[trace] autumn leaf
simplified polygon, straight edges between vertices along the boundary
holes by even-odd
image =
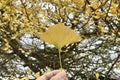
[[[85,3],[84,0],[72,0],[72,2],[74,2],[76,4],[82,4],[83,5]]]
[[[37,72],[35,75],[36,78],[40,77],[40,72]]]
[[[99,73],[96,73],[95,76],[96,76],[96,80],[99,80],[99,75],[100,77]]]
[[[60,66],[61,70],[62,68],[61,53],[60,55],[61,51],[61,48],[66,45],[72,43],[77,42],[83,39],[76,33],[75,32],[75,31],[66,26],[62,23],[59,23],[51,27],[45,32],[40,35],[41,40],[42,40],[49,43],[54,45],[58,50],[59,54]]]
[[[59,23],[51,27],[45,32],[40,35],[41,40],[42,40],[51,44],[56,45],[54,46],[58,49],[60,49],[64,46],[68,44],[69,44],[80,41],[82,38],[76,33],[75,32],[75,31],[66,26],[62,23]]]

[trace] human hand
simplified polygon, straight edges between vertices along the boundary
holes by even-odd
[[[66,72],[63,70],[56,70],[49,72],[39,77],[37,80],[68,80],[66,76]]]

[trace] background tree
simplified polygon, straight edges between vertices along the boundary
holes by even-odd
[[[55,69],[59,69],[59,65],[58,52],[56,48],[52,45],[50,45],[40,40],[40,34],[45,31],[51,26],[56,24],[60,22],[64,23],[64,24],[77,32],[83,39],[81,42],[79,42],[62,47],[63,52],[62,57],[63,66],[66,70],[69,78],[69,80],[84,80],[88,79],[90,80],[97,79],[97,75],[101,80],[115,79],[119,79],[120,75],[120,0],[0,0],[0,71],[0,77],[2,80],[20,78],[18,79],[25,77],[26,79],[30,78],[31,79],[35,79],[35,73],[40,72],[41,74],[45,72],[49,69],[53,70]]]

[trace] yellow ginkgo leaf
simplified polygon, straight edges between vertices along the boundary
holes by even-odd
[[[40,77],[40,72],[37,72],[35,75],[36,78]]]
[[[95,76],[96,76],[96,80],[99,80],[99,75],[100,77],[99,73],[96,73]]]
[[[45,32],[40,35],[41,40],[42,40],[51,44],[55,45],[55,46],[58,50],[59,54],[60,66],[60,68],[62,68],[62,64],[61,57],[60,52],[61,54],[61,48],[66,45],[72,43],[77,42],[83,39],[76,33],[75,32],[75,31],[66,26],[62,23],[59,23],[51,27]]]
[[[66,26],[62,23],[59,23],[51,27],[45,32],[40,35],[41,40],[42,40],[51,44],[55,45],[55,46],[58,50],[62,48],[64,46],[68,44],[80,41],[82,38],[76,33],[75,32],[75,31]]]

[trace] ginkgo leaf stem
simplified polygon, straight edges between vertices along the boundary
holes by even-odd
[[[61,53],[61,49],[57,50],[59,51],[59,59],[60,67],[62,70],[62,64]]]

